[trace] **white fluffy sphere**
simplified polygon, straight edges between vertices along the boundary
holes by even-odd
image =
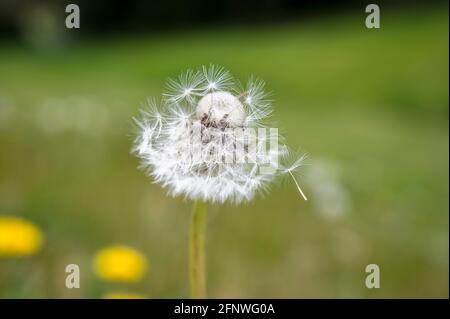
[[[216,92],[208,93],[200,99],[197,105],[196,112],[197,118],[216,126],[238,127],[244,125],[246,114],[243,106],[239,99],[230,93],[223,91],[218,91]]]

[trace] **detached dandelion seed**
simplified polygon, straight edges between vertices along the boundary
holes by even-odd
[[[295,183],[300,194],[304,199],[306,202],[307,198],[303,192],[297,181],[291,171],[288,171],[294,182]]]
[[[133,150],[141,160],[141,167],[158,183],[168,190],[171,196],[181,196],[194,201],[192,216],[190,247],[190,268],[192,296],[197,298],[206,296],[206,286],[204,262],[204,236],[207,210],[206,203],[218,203],[231,202],[238,203],[251,201],[257,192],[266,189],[271,181],[280,175],[289,175],[293,180],[301,196],[307,199],[293,173],[303,165],[303,156],[291,163],[284,163],[289,152],[287,146],[280,142],[277,129],[273,131],[263,122],[272,114],[272,106],[262,80],[251,77],[244,89],[240,89],[229,72],[216,64],[196,70],[189,70],[175,79],[170,79],[160,104],[151,103],[140,119],[135,119],[138,131]],[[270,137],[259,134],[270,129]],[[266,151],[266,143],[270,141],[270,151]]]

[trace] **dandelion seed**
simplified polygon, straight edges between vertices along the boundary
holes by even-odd
[[[307,198],[303,192],[297,181],[291,171],[288,171],[288,172],[292,178],[300,194],[304,199],[306,202],[307,200]]]
[[[167,86],[168,91],[164,94],[168,99],[169,101],[177,103],[185,101],[189,103],[193,103],[195,96],[200,94],[201,87],[203,80],[200,73],[196,71],[189,70],[182,74],[176,79],[169,79]]]
[[[204,95],[213,91],[230,91],[233,87],[233,79],[230,73],[222,67],[215,65],[210,65],[209,67],[203,66],[202,69],[202,75],[205,89],[203,93]]]

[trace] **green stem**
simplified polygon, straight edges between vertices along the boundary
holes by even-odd
[[[192,208],[191,223],[189,246],[189,271],[191,290],[191,298],[206,298],[206,278],[205,255],[206,230],[207,214],[207,203],[199,201],[194,201]]]

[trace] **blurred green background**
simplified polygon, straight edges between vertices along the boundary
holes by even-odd
[[[189,68],[212,63],[223,65],[243,82],[252,74],[265,80],[275,102],[274,119],[284,134],[289,145],[309,154],[309,165],[304,167],[300,182],[310,200],[306,202],[301,199],[291,181],[274,184],[270,192],[245,205],[213,205],[210,210],[208,228],[208,288],[210,297],[259,298],[349,298],[448,297],[449,226],[448,27],[448,8],[446,4],[408,8],[398,7],[381,11],[381,30],[369,30],[364,25],[365,9],[287,20],[281,23],[259,24],[224,24],[146,33],[132,33],[82,38],[70,38],[74,30],[60,30],[61,35],[44,38],[42,32],[27,33],[31,42],[4,38],[0,43],[0,216],[22,216],[39,227],[45,236],[45,243],[38,253],[26,258],[0,258],[0,298],[98,298],[112,289],[131,291],[155,298],[188,297],[187,250],[190,204],[182,199],[168,197],[163,189],[137,169],[138,161],[130,152],[133,136],[132,117],[137,115],[147,97],[161,95],[166,79]],[[105,283],[95,277],[91,265],[96,251],[115,242],[137,248],[149,261],[151,269],[140,282],[126,284]],[[81,270],[81,289],[65,288],[65,264],[77,263]],[[381,289],[367,289],[365,267],[373,262],[381,268]]]

